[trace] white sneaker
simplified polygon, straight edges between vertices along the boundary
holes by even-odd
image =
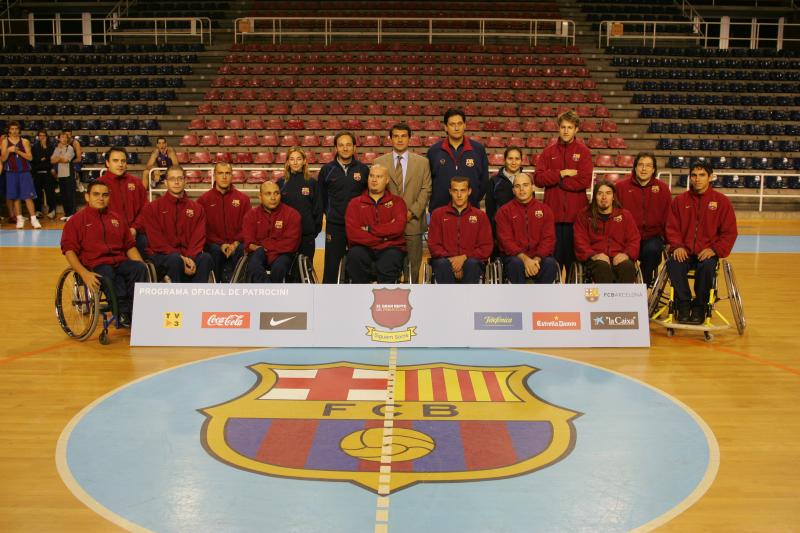
[[[18,216],[16,222],[16,228],[19,229],[23,229],[24,227],[24,218],[20,216]]]
[[[36,216],[32,216],[30,220],[31,224],[34,229],[41,229],[42,227],[37,217]]]
[[[56,212],[54,209],[47,213],[46,217],[52,220],[55,219],[56,213]]]
[[[70,217],[66,216],[63,216],[59,219],[64,222],[68,221]]]

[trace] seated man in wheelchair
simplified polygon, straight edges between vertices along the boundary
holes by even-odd
[[[192,282],[197,283],[207,283],[212,269],[212,260],[210,255],[203,251],[206,240],[206,219],[203,207],[188,198],[185,191],[185,177],[183,167],[174,166],[167,169],[165,181],[168,193],[145,206],[137,223],[148,237],[147,257],[155,264],[157,270],[165,271],[171,282],[176,283]]]
[[[428,234],[428,245],[431,255],[433,272],[436,282],[441,284],[464,283],[472,284],[480,282],[484,264],[492,253],[493,245],[491,224],[486,214],[469,203],[471,190],[469,178],[456,176],[450,179],[450,189],[451,203],[434,210],[431,216]]]
[[[520,173],[515,176],[512,188],[514,199],[503,205],[499,210],[495,218],[499,248],[502,254],[507,279],[513,284],[521,284],[529,281],[538,284],[552,284],[561,270],[553,256],[555,248],[555,225],[553,212],[549,207],[535,198],[530,176],[524,173]]]
[[[301,242],[302,228],[301,217],[297,210],[281,202],[281,191],[275,182],[263,182],[260,187],[260,205],[253,208],[246,214],[243,223],[243,232],[245,248],[248,254],[246,273],[246,281],[250,283],[280,283],[284,282]]]
[[[652,287],[658,266],[661,262],[665,240],[664,236],[667,218],[669,214],[672,198],[668,184],[656,178],[658,170],[655,156],[648,152],[639,152],[633,162],[632,176],[617,183],[616,188],[619,203],[632,214],[637,224],[641,239],[639,253],[639,258],[643,281],[648,287]]]
[[[147,268],[135,245],[135,241],[124,218],[112,211],[108,210],[109,198],[109,187],[104,183],[96,181],[89,183],[85,194],[86,206],[68,220],[63,229],[61,241],[61,250],[70,266],[81,278],[86,286],[96,293],[102,286],[107,295],[113,294],[117,300],[119,315],[119,324],[124,327],[130,327],[135,283],[148,281]]]
[[[242,226],[244,217],[251,209],[250,197],[236,189],[232,182],[232,168],[229,163],[219,162],[214,167],[214,186],[198,199],[198,203],[202,206],[206,216],[206,243],[203,250],[211,255],[216,280],[223,282],[228,282],[234,268],[244,252]]]
[[[714,170],[707,161],[696,161],[690,169],[690,189],[674,199],[667,222],[666,235],[671,252],[667,264],[667,269],[674,292],[676,308],[676,318],[679,323],[700,324],[704,321],[718,260],[729,255],[737,237],[736,217],[731,203],[726,196],[712,189],[710,184]],[[688,281],[688,271],[695,269],[693,300]]]
[[[585,262],[590,279],[595,283],[635,283],[637,276],[636,260],[639,252],[640,238],[635,219],[630,212],[620,207],[616,199],[614,184],[606,181],[600,181],[595,184],[591,203],[576,219],[574,230],[574,238],[575,254],[578,261]]]
[[[406,246],[404,233],[407,220],[407,207],[402,197],[393,194],[387,189],[389,176],[387,168],[379,164],[373,164],[367,182],[367,190],[349,202],[345,216],[345,226],[349,247],[346,258],[346,270],[352,283],[369,283],[374,270],[378,283],[395,283],[400,279],[404,261]]]

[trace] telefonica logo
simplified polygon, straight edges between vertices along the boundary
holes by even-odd
[[[590,317],[592,330],[627,329],[638,329],[639,325],[638,312],[591,312]]]
[[[474,330],[522,330],[522,312],[474,312]]]
[[[581,330],[580,312],[534,312],[532,315],[532,328],[535,330]]]

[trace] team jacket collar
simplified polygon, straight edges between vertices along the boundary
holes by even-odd
[[[450,145],[448,137],[445,137],[442,143],[442,149],[448,153],[453,160],[455,160],[455,156]],[[464,135],[463,142],[463,148],[462,153],[473,150],[473,148],[468,137]]]

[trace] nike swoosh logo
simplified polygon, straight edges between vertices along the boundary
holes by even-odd
[[[287,318],[279,320],[275,320],[273,316],[270,320],[270,326],[275,327],[287,322],[295,318],[296,318],[296,316],[292,316]]]

